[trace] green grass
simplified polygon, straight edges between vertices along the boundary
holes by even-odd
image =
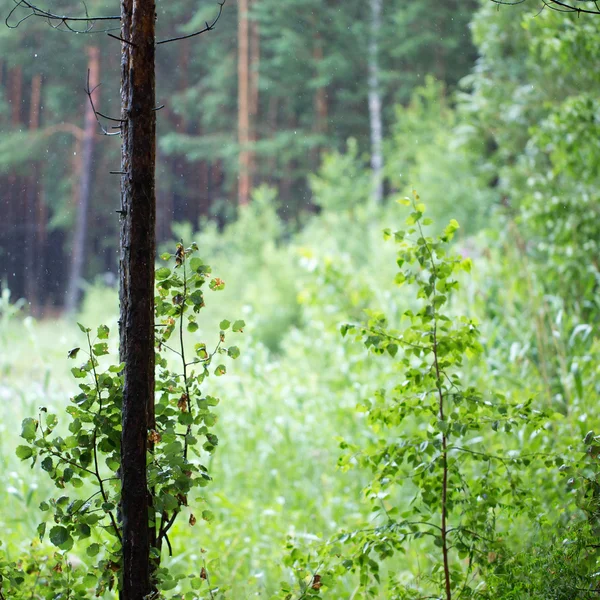
[[[163,559],[176,573],[198,574],[206,559],[212,582],[228,589],[228,599],[269,598],[292,573],[282,564],[288,535],[310,546],[342,528],[360,526],[371,519],[361,493],[370,475],[357,469],[344,472],[337,467],[340,437],[361,444],[372,436],[355,406],[380,388],[393,386],[398,381],[393,359],[369,356],[358,343],[340,337],[339,324],[362,319],[366,308],[382,308],[393,320],[414,301],[404,288],[393,288],[394,247],[381,241],[381,229],[399,219],[387,209],[377,216],[324,214],[286,242],[282,232],[262,237],[250,234],[266,216],[249,214],[221,235],[208,227],[200,239],[205,259],[227,283],[224,292],[209,293],[198,331],[190,342],[215,340],[221,318],[243,318],[247,324],[244,335],[235,341],[243,353],[237,361],[227,362],[227,377],[209,378],[203,391],[221,398],[216,429],[220,444],[208,465],[214,481],[193,499],[172,532],[173,557]],[[111,327],[115,344],[118,300],[115,290],[91,286],[78,319],[36,322],[28,317],[0,318],[0,470],[4,474],[0,496],[0,528],[2,540],[13,558],[28,551],[42,515],[37,508],[42,500],[61,494],[37,465],[33,470],[14,456],[23,417],[36,416],[41,405],[60,415],[77,388],[67,356],[68,349],[84,344],[75,320],[93,328],[104,322]],[[474,244],[475,274],[456,303],[458,313],[483,317],[485,364],[474,364],[471,376],[475,385],[501,387],[511,399],[533,396],[545,405],[540,378],[526,345],[535,337],[522,317],[527,308],[512,302],[524,297],[518,274],[503,265],[504,256],[480,257]],[[424,564],[439,560],[436,550],[425,546],[389,563],[390,575],[409,581]],[[591,421],[582,402],[555,433],[557,448],[575,442]],[[554,473],[536,474],[535,485],[546,489],[547,513],[560,512],[561,489],[552,490]],[[356,580],[350,575],[328,598],[356,598]],[[394,500],[401,506],[410,501],[410,489],[404,488]],[[210,524],[199,518],[206,507],[215,513]],[[518,545],[525,541],[521,530],[507,534]],[[195,527],[188,524],[189,512],[198,517]],[[70,554],[85,562],[75,546]]]

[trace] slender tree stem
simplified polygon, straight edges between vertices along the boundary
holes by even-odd
[[[449,562],[448,554],[447,525],[447,503],[448,481],[447,438],[446,434],[442,432],[442,467],[443,471],[442,484],[442,501],[441,524],[441,533],[443,560],[446,600],[451,600],[451,588]],[[437,379],[439,402],[439,419],[444,422],[444,399],[441,387],[441,379],[437,354],[437,328],[434,324],[434,361]]]
[[[447,526],[448,508],[448,441],[445,429],[442,433],[442,477],[441,520],[441,534],[443,561],[444,583],[446,600],[452,600],[448,547],[448,530]],[[433,253],[429,244],[427,242],[426,246],[431,263],[433,279],[432,305],[433,313],[432,345],[436,382],[438,394],[439,416],[440,421],[444,423],[444,395],[442,389],[442,372],[439,366],[438,355],[437,322],[436,296],[437,274],[437,269]],[[416,221],[421,237],[424,238],[423,231],[420,222]]]

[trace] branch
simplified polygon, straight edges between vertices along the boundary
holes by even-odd
[[[217,15],[214,20],[210,23],[206,22],[204,28],[200,30],[193,33],[181,36],[166,39],[158,41],[157,45],[163,44],[171,42],[178,41],[190,38],[197,36],[214,29],[222,14],[224,5],[227,0],[223,0],[218,2],[219,10]]]
[[[107,21],[120,21],[120,16],[116,15],[92,17],[87,14],[87,7],[84,1],[85,16],[78,17],[67,15],[60,15],[41,8],[27,0],[13,0],[15,6],[11,10],[5,20],[5,23],[8,28],[15,29],[24,21],[31,17],[38,17],[47,20],[48,24],[54,29],[58,29],[63,26],[69,31],[76,33],[91,33],[95,23]],[[13,24],[11,24],[11,18],[19,8],[27,11],[26,15]],[[86,23],[85,29],[75,29],[70,23]],[[101,33],[97,30],[92,33]],[[106,29],[101,31],[107,31]]]
[[[564,2],[560,0],[541,0],[542,4],[542,8],[548,7],[552,10],[559,12],[600,15],[600,7],[597,0],[574,0],[570,3]],[[499,5],[506,5],[511,6],[525,3],[528,0],[490,0]],[[589,8],[583,8],[572,3],[573,2],[585,2]],[[594,8],[591,8],[592,4]]]
[[[88,68],[87,81],[85,92],[88,97],[91,108],[101,130],[104,135],[108,136],[121,135],[120,126],[118,132],[109,132],[102,124],[100,117],[113,121],[120,123],[124,122],[120,119],[113,118],[105,115],[96,110],[93,100],[93,92],[101,85],[99,84],[92,89],[90,89],[90,84],[89,80],[90,76],[90,71]]]

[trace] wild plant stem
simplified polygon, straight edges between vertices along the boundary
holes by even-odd
[[[98,424],[96,423],[94,427],[93,440],[94,474],[98,482],[100,492],[105,503],[108,503],[108,497],[105,490],[103,482],[104,482],[100,474],[97,453],[97,436]],[[88,331],[87,337],[93,374],[99,406],[97,415],[96,416],[99,420],[101,415],[103,406],[101,393],[98,376],[97,374],[90,336]],[[122,538],[115,518],[113,513],[110,509],[108,512],[112,526],[118,539],[122,544]]]
[[[184,385],[186,397],[187,410],[190,414],[192,412],[191,405],[191,400],[189,391],[187,371],[187,363],[185,355],[184,340],[183,328],[184,320],[185,305],[187,297],[187,282],[186,261],[186,257],[184,253],[182,260],[183,274],[183,292],[181,306],[179,329],[180,354],[183,370]],[[187,461],[188,449],[188,437],[191,431],[191,425],[188,425],[184,442],[184,460]]]

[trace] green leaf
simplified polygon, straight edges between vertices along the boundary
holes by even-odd
[[[438,419],[437,422],[437,427],[443,434],[447,434],[449,430],[449,424],[448,422],[444,420]]]
[[[27,418],[22,421],[21,437],[28,441],[33,441],[35,438],[38,425],[38,421],[32,418]]]
[[[200,307],[201,309],[204,305],[204,297],[202,291],[198,290],[196,290],[188,296],[190,300],[191,300],[195,307]]]
[[[219,291],[223,290],[225,286],[225,282],[219,278],[214,278],[210,281],[209,286],[209,288],[214,291]]]
[[[196,257],[193,257],[189,262],[190,267],[192,271],[196,272],[203,266],[203,262],[200,258]]]
[[[221,376],[225,374],[226,372],[226,367],[223,365],[221,364],[216,367],[215,372],[214,372],[216,376]]]
[[[110,331],[107,325],[100,325],[97,330],[97,337],[100,339],[108,339]]]
[[[80,349],[79,347],[76,347],[68,351],[68,353],[67,357],[70,359],[75,359]]]
[[[171,260],[170,259],[172,255],[170,253],[166,252],[162,254],[161,253],[160,258],[165,261]]]
[[[33,456],[33,451],[31,447],[23,445],[18,445],[15,451],[16,456],[21,460],[25,460]]]
[[[238,347],[237,346],[233,346],[228,348],[227,352],[230,357],[234,359],[237,359],[240,355],[240,351]]]
[[[195,344],[195,351],[199,358],[204,359],[208,358],[208,353],[206,349],[206,344],[204,343],[199,343]]]
[[[98,583],[98,576],[93,573],[87,573],[89,574],[85,575],[82,581],[82,585],[86,587],[87,588],[95,588]]]
[[[105,342],[100,342],[102,343],[98,343],[93,346],[93,351],[94,355],[99,356],[103,356],[107,354],[108,354],[108,344]]]
[[[212,521],[214,518],[214,513],[210,510],[207,509],[202,511],[202,519],[208,522]]]
[[[187,328],[188,332],[193,333],[197,331],[198,329],[198,325],[196,322],[190,321],[187,326]]]
[[[87,376],[87,372],[82,369],[78,367],[71,368],[71,372],[75,378],[80,378],[78,379],[86,378]]]
[[[91,330],[90,328],[86,328],[85,326],[78,322],[77,324],[81,331],[86,334],[91,332]]]
[[[398,349],[398,345],[393,343],[389,344],[388,343],[387,349],[386,347],[388,354],[389,352],[390,356],[394,357],[397,355]]]
[[[231,324],[230,321],[225,319],[220,322],[219,326],[221,330],[225,331],[229,328]]]
[[[156,278],[159,282],[160,281],[167,279],[171,274],[171,269],[168,267],[162,267],[156,271]]]
[[[69,539],[69,535],[68,531],[65,527],[61,526],[54,526],[50,531],[49,538],[52,544],[56,546],[60,546],[66,543]]]
[[[237,320],[233,323],[232,330],[235,332],[243,332],[243,328],[244,328],[246,324],[243,320]]]

